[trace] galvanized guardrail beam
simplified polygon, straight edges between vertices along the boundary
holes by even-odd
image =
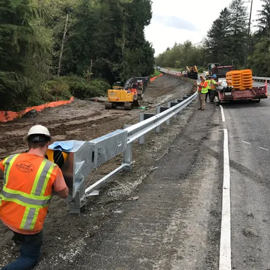
[[[270,77],[260,77],[255,76],[251,77],[254,78],[252,79],[258,81],[263,82],[267,81],[268,84],[270,81]]]

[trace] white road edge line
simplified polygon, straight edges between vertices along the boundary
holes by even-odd
[[[220,105],[221,110],[222,122],[225,122],[225,116],[224,111],[222,105]]]
[[[269,151],[269,149],[261,147],[258,148],[265,151]]]
[[[229,154],[228,131],[227,129],[224,129],[224,171],[223,184],[222,207],[222,215],[221,226],[220,247],[219,270],[231,270],[231,212],[230,189],[230,169]]]
[[[252,144],[246,141],[241,141],[246,144],[250,145]]]

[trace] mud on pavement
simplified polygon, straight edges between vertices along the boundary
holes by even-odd
[[[182,113],[181,119],[176,126],[172,125],[168,130],[164,128],[160,137],[153,132],[146,136],[146,144],[142,146],[135,146],[133,151],[134,167],[133,171],[127,174],[117,176],[113,182],[102,190],[100,196],[88,199],[86,212],[78,216],[69,214],[66,205],[65,201],[56,196],[52,200],[44,227],[44,241],[42,259],[37,269],[64,269],[64,265],[74,262],[81,253],[87,252],[87,248],[84,244],[84,239],[93,237],[102,225],[107,221],[123,200],[129,199],[130,195],[143,180],[154,168],[155,161],[159,159],[167,152],[170,142],[184,127],[192,113],[193,109],[192,105]],[[0,137],[1,141],[0,154],[1,159],[11,154],[28,150],[22,139],[32,125],[39,124],[47,126],[55,140],[91,140],[115,130],[123,128],[124,124],[133,124],[137,122],[140,110],[136,109],[129,111],[119,110],[105,110],[102,103],[88,101],[76,100],[67,106],[46,109],[33,118],[21,118],[9,123],[0,123]],[[155,106],[190,93],[192,89],[192,85],[169,76],[164,75],[149,85],[145,93],[143,106],[147,107],[149,111],[154,111]],[[11,240],[12,234],[1,222],[0,227],[0,252],[1,256],[0,267],[14,259],[18,254],[18,249]],[[111,171],[122,163],[122,157],[120,156],[105,164],[89,176],[89,183],[94,182]]]

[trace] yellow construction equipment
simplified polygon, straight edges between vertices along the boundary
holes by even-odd
[[[110,109],[119,107],[123,107],[125,110],[129,110],[133,108],[134,107],[139,107],[141,104],[143,97],[144,92],[147,86],[149,81],[149,77],[137,77],[133,78],[130,78],[125,84],[123,88],[120,83],[117,83],[117,85],[114,85],[113,88],[108,90],[108,100],[105,104],[105,109]]]
[[[198,70],[196,65],[190,67],[186,66],[187,74],[187,76],[188,78],[197,80],[198,78]]]

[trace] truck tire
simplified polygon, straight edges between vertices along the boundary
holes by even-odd
[[[110,102],[105,102],[105,109],[112,109],[113,108],[113,104]]]
[[[259,103],[260,101],[260,99],[252,99],[248,101],[255,103]]]

